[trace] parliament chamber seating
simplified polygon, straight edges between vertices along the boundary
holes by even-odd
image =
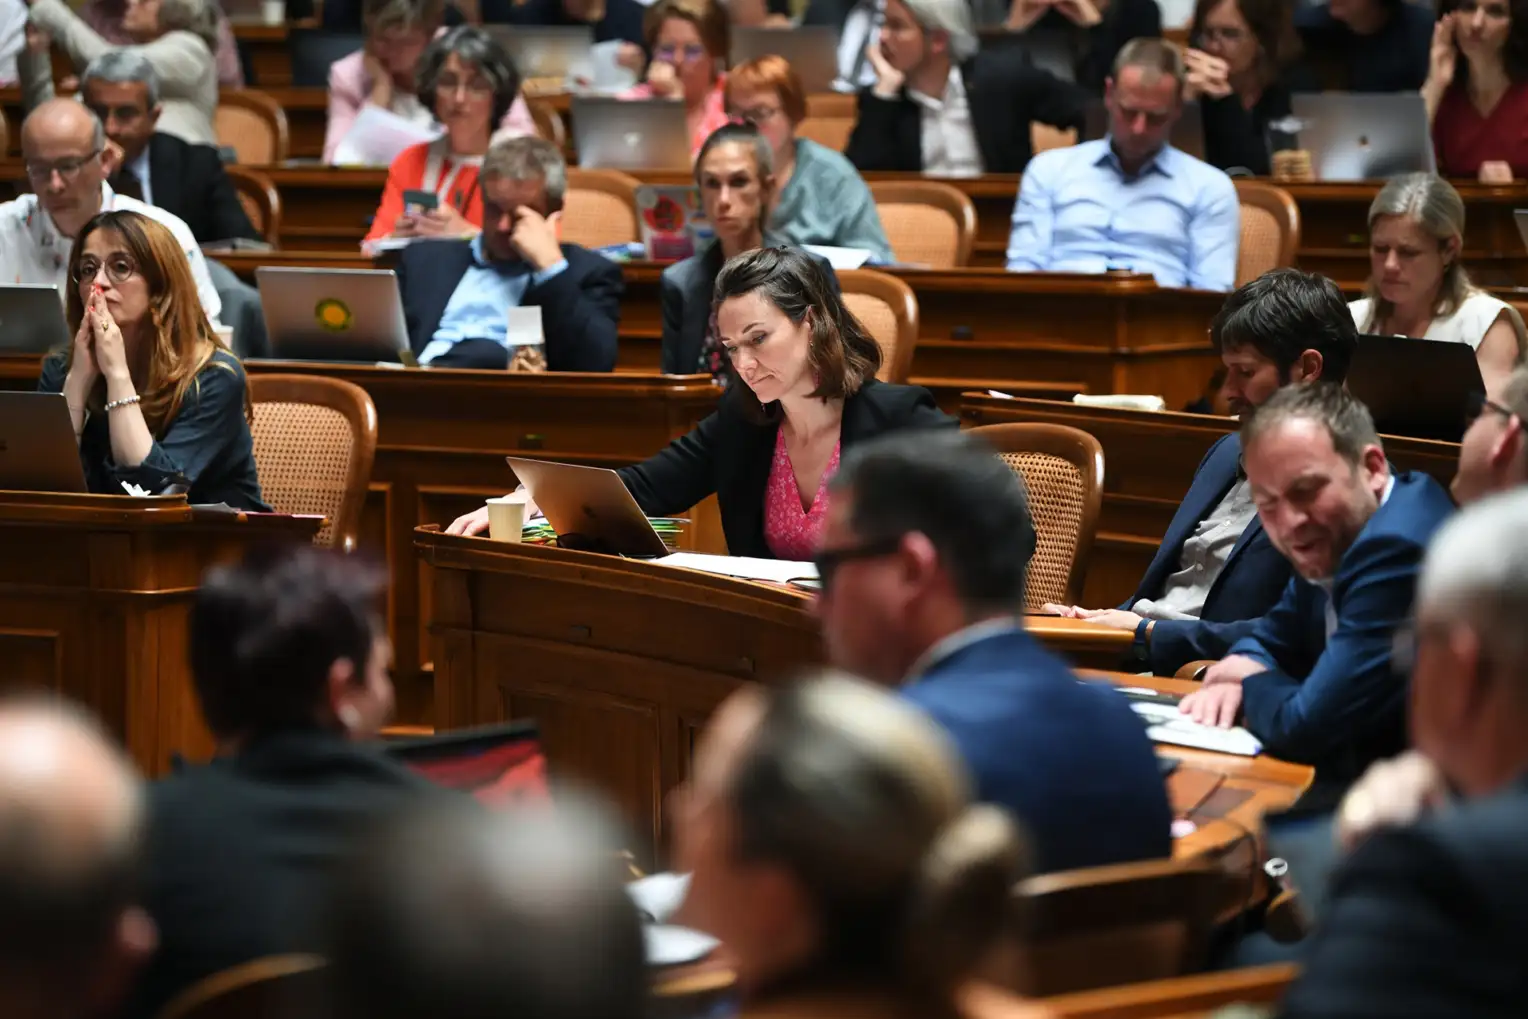
[[[591,249],[640,241],[639,217],[635,192],[640,183],[636,178],[616,170],[594,170],[568,167],[567,186],[561,220],[561,240]]]
[[[903,280],[875,270],[844,270],[837,274],[844,303],[880,346],[883,361],[876,377],[883,382],[906,383],[918,336],[919,318],[917,299],[911,287]]]
[[[282,164],[288,159],[290,150],[289,129],[285,112],[275,98],[257,89],[225,89],[220,92],[219,102],[214,119],[214,127],[221,146],[232,149],[237,155],[237,162],[242,165],[262,167]]]
[[[969,263],[977,225],[975,207],[969,198],[952,185],[932,180],[908,180],[904,181],[871,181],[869,186],[894,256],[899,263],[935,269],[962,268]]]
[[[1235,284],[1240,286],[1273,269],[1293,265],[1300,241],[1301,225],[1299,209],[1293,198],[1281,187],[1266,182],[1242,178],[1235,181],[1241,212],[1241,231]]]
[[[237,193],[240,202],[251,223],[266,242],[274,247],[280,244],[282,213],[281,196],[268,177],[256,170],[245,166],[236,165],[226,167],[226,172]]]
[[[325,961],[316,955],[291,954],[267,956],[215,973],[191,986],[167,1003],[154,1019],[322,1019],[328,1015]]]

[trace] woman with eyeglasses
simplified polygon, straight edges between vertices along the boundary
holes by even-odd
[[[644,82],[621,94],[624,99],[683,99],[692,152],[696,154],[709,135],[728,120],[724,97],[725,67],[730,45],[729,15],[717,0],[660,0],[647,10],[644,20],[645,42],[652,55]]]
[[[1475,351],[1488,396],[1496,397],[1528,348],[1528,332],[1517,310],[1472,284],[1461,262],[1466,207],[1455,188],[1436,175],[1417,173],[1392,178],[1380,191],[1369,210],[1371,270],[1364,297],[1348,304],[1359,333],[1406,336],[1469,344]]]
[[[785,58],[770,54],[731,69],[725,86],[728,111],[733,117],[754,125],[772,151],[774,197],[769,219],[770,230],[787,242],[798,245],[816,244],[869,250],[874,261],[891,262],[893,256],[869,188],[852,163],[840,153],[808,139],[797,137],[796,130],[807,115],[807,96],[798,76]]]
[[[70,347],[45,359],[37,391],[65,395],[90,491],[103,494],[121,494],[136,489],[153,495],[183,485],[190,503],[225,504],[240,510],[267,511],[256,470],[250,426],[252,410],[243,366],[218,338],[203,311],[185,253],[167,228],[136,212],[114,211],[96,215],[82,229],[70,255],[67,318],[76,335]]]
[[[432,41],[421,56],[416,76],[419,102],[430,108],[445,131],[438,139],[403,149],[390,166],[383,197],[364,242],[390,238],[462,238],[480,232],[483,212],[478,172],[496,130],[519,98],[520,77],[511,59],[499,42],[480,28],[465,25],[452,28]],[[432,196],[428,205],[405,200],[405,193],[413,191]]]
[[[1184,101],[1198,101],[1203,125],[1206,162],[1218,168],[1265,176],[1271,173],[1266,131],[1270,123],[1291,115],[1291,93],[1316,89],[1315,78],[1296,64],[1301,48],[1288,0],[1198,0],[1190,29],[1191,47],[1183,54],[1187,76],[1184,89]]]
[[[804,561],[815,551],[828,508],[827,481],[835,474],[842,449],[903,428],[955,426],[957,422],[939,411],[927,389],[876,381],[882,358],[880,347],[845,306],[819,259],[798,249],[766,247],[730,258],[715,280],[713,306],[718,347],[731,381],[717,411],[654,457],[617,473],[648,516],[673,516],[716,494],[727,548],[731,555]],[[454,521],[447,533],[479,533],[487,528],[487,507]]]
[[[1431,47],[1429,73],[1422,90],[1431,124],[1439,174],[1448,177],[1476,177],[1487,183],[1506,183],[1528,174],[1528,0],[1443,0]]]

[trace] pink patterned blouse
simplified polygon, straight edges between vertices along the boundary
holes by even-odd
[[[766,490],[764,531],[766,543],[776,558],[788,561],[808,561],[818,548],[828,504],[827,483],[835,475],[839,465],[841,440],[835,446],[809,510],[803,511],[801,497],[782,431],[777,431],[777,438]]]

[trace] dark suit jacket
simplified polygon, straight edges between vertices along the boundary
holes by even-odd
[[[211,146],[191,144],[172,135],[157,132],[151,136],[148,149],[151,196],[154,204],[184,220],[200,245],[235,238],[263,240],[250,221],[224,168],[217,150]]]
[[[144,900],[159,930],[159,948],[139,979],[124,1016],[151,1017],[175,994],[214,972],[267,954],[323,951],[322,908],[331,871],[345,859],[356,836],[372,820],[436,788],[374,748],[352,744],[332,732],[299,729],[258,739],[236,756],[222,758],[175,773],[149,787]]]
[[[764,501],[779,425],[750,421],[735,393],[724,397],[718,409],[654,457],[617,472],[646,515],[670,516],[682,513],[712,493],[716,494],[729,555],[774,559],[764,536]],[[920,387],[879,383],[872,379],[844,402],[840,432],[841,450],[845,453],[856,444],[902,428],[957,426],[958,422],[939,411],[930,392]]]
[[[1156,38],[1162,35],[1161,10],[1157,0],[1112,0],[1100,23],[1087,29],[1081,29],[1054,8],[1037,20],[1031,30],[1049,32],[1064,32],[1081,38],[1075,63],[1076,81],[1091,94],[1101,94],[1119,51],[1133,38]]]
[[[1064,662],[1018,628],[982,639],[952,653],[903,688],[902,695],[925,710],[948,731],[971,773],[979,800],[1007,808],[1023,823],[1044,872],[1170,856],[1172,814],[1151,743],[1142,724],[1123,696],[1111,688],[1079,682]]]
[[[527,0],[517,3],[507,0],[481,0],[481,13],[485,23],[506,23],[531,26],[576,26],[590,24],[576,20],[568,16],[563,0]],[[604,17],[591,25],[595,42],[601,42],[617,39],[644,46],[643,17],[647,8],[636,0],[607,0]]]
[[[529,286],[520,305],[541,307],[548,368],[554,371],[606,372],[614,369],[617,356],[618,328],[623,281],[620,266],[605,257],[570,243],[561,246],[569,267],[539,286]],[[404,249],[396,270],[411,346],[417,355],[434,336],[453,293],[472,264],[471,244],[467,240],[418,242]]]
[[[693,256],[663,269],[660,281],[660,297],[662,321],[661,371],[667,374],[694,374],[702,370],[698,367],[709,326],[715,281],[724,263],[720,244],[712,239]],[[826,272],[833,290],[838,293],[839,285],[836,276],[826,258],[813,254],[814,258]],[[776,237],[765,237],[765,246],[781,246],[789,243]]]
[[[997,53],[981,53],[960,68],[970,110],[972,126],[986,173],[1022,173],[1032,154],[1029,125],[1033,120],[1063,128],[1083,126],[1084,91],[1033,66],[1013,47]],[[896,99],[877,98],[869,88],[861,90],[858,97],[858,118],[844,154],[861,171],[922,172],[921,109],[904,88]]]
[[[1291,565],[1272,544],[1259,519],[1255,515],[1232,549],[1222,569],[1213,582],[1198,620],[1158,620],[1153,627],[1149,647],[1145,639],[1146,621],[1137,627],[1135,649],[1137,659],[1158,674],[1170,675],[1189,661],[1221,658],[1235,641],[1251,632],[1257,620],[1278,602],[1291,576]],[[1238,479],[1241,448],[1238,434],[1231,433],[1213,444],[1197,469],[1189,491],[1172,520],[1154,558],[1134,594],[1120,607],[1129,610],[1138,600],[1161,598],[1168,577],[1179,569],[1184,543],[1214,510]]]
[[[1269,670],[1243,680],[1244,723],[1274,757],[1314,765],[1325,793],[1330,795],[1353,781],[1371,762],[1397,753],[1406,746],[1405,717],[1407,682],[1391,670],[1393,632],[1409,618],[1421,558],[1433,533],[1455,509],[1448,495],[1430,476],[1418,473],[1399,473],[1389,499],[1373,515],[1338,564],[1330,596],[1338,626],[1329,640],[1326,635],[1327,594],[1322,587],[1294,576],[1278,602],[1229,653],[1249,655],[1269,665]]]
[[[1459,804],[1417,824],[1372,834],[1334,875],[1321,922],[1304,944],[1303,972],[1284,998],[1281,1015],[1287,1019],[1422,1019],[1447,1016],[1498,1019],[1528,1015],[1528,969],[1522,962],[1528,939],[1528,780],[1521,779],[1493,796]]]

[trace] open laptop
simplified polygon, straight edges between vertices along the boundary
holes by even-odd
[[[838,34],[832,26],[804,25],[791,28],[740,27],[732,29],[731,56],[732,67],[766,55],[777,55],[787,60],[799,78],[806,94],[829,93],[838,74]]]
[[[507,461],[520,483],[524,485],[557,534],[561,547],[636,557],[662,557],[670,552],[614,470],[513,457],[507,457]]]
[[[1459,443],[1463,435],[1471,395],[1485,391],[1475,352],[1468,344],[1407,337],[1361,334],[1346,378],[1350,392],[1368,407],[1379,433]]]
[[[71,338],[64,314],[60,291],[54,286],[16,284],[0,286],[0,354],[40,354],[66,348]]]
[[[1197,159],[1204,159],[1205,148],[1202,115],[1197,102],[1191,101],[1182,104],[1182,111],[1169,136],[1169,143],[1175,148]],[[1106,137],[1109,131],[1109,115],[1103,99],[1090,99],[1084,105],[1084,121],[1083,140],[1097,140]]]
[[[689,135],[683,102],[679,100],[623,100],[606,97],[573,96],[570,105],[573,137],[580,167],[631,170],[666,170],[689,171],[691,163]]]
[[[482,27],[505,48],[522,78],[543,78],[568,79],[576,72],[588,74],[594,40],[593,29],[587,25],[562,26],[490,25]]]
[[[333,269],[261,266],[255,272],[273,357],[283,359],[374,363],[412,360],[403,309],[395,273],[390,270]]]
[[[83,494],[88,491],[66,398],[63,394],[15,392],[0,392],[0,490]]]
[[[1423,98],[1418,93],[1295,93],[1291,100],[1292,115],[1300,123],[1299,146],[1310,153],[1313,176],[1320,181],[1380,180],[1411,172],[1436,172],[1436,161]]]
[[[500,808],[528,801],[549,800],[546,760],[536,723],[528,720],[450,731],[429,736],[389,740],[384,746],[389,754],[439,786],[470,794],[489,808]]]

